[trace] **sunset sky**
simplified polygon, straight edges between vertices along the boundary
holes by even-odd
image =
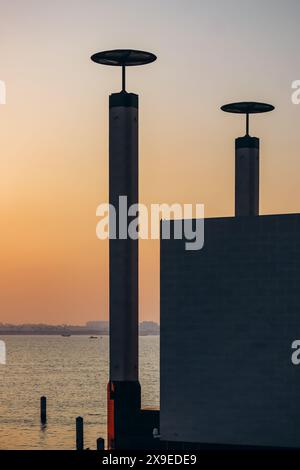
[[[152,51],[159,57],[156,63],[128,70],[127,89],[140,94],[140,201],[146,203],[205,203],[206,217],[234,215],[234,138],[244,133],[244,120],[240,117],[222,113],[219,109],[222,104],[233,101],[252,100],[269,102],[276,106],[275,112],[252,118],[251,133],[261,138],[261,214],[300,212],[300,107],[291,103],[291,82],[300,78],[299,43],[300,0],[51,0],[0,0],[0,77],[7,85],[7,105],[0,105],[0,199],[1,221],[0,270],[0,322],[23,323],[33,322],[82,324],[89,320],[108,318],[108,243],[96,239],[96,207],[108,199],[108,95],[120,89],[120,72],[115,68],[102,67],[91,62],[90,55],[101,50],[117,48],[132,48]],[[159,320],[159,241],[143,241],[140,246],[140,320]]]

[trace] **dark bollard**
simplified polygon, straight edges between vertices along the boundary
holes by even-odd
[[[46,424],[47,418],[47,398],[44,396],[43,395],[40,399],[40,418],[41,422],[43,425]]]
[[[84,441],[83,422],[83,418],[81,417],[77,417],[76,420],[76,450],[84,450]]]
[[[98,452],[100,450],[104,450],[105,446],[105,442],[103,438],[98,438],[97,441],[97,448]]]

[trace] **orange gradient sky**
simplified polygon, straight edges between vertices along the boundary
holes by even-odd
[[[146,203],[204,203],[207,217],[233,215],[234,159],[234,138],[244,133],[244,123],[241,117],[222,114],[218,109],[223,103],[240,100],[254,100],[270,102],[276,106],[276,112],[252,118],[251,133],[261,138],[261,213],[300,212],[300,107],[291,103],[291,82],[300,78],[299,43],[300,4],[298,0],[201,0],[51,0],[0,0],[0,77],[7,85],[7,105],[0,105],[0,199],[1,221],[0,272],[0,322],[23,323],[33,322],[82,324],[91,319],[108,319],[108,244],[96,238],[96,207],[108,199],[108,94],[120,89],[120,72],[116,69],[97,66],[89,60],[91,54],[100,50],[119,48],[132,48],[148,50],[158,54],[158,62],[147,66],[128,70],[128,90],[140,94],[140,201]],[[142,241],[140,251],[140,320],[159,320],[159,242]]]

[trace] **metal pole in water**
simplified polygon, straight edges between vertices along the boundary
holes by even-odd
[[[41,422],[43,425],[46,424],[47,418],[47,398],[44,396],[43,395],[40,399],[40,418]]]
[[[81,417],[77,417],[76,420],[76,450],[84,450],[84,437],[83,422],[83,418]]]
[[[104,450],[105,448],[105,442],[103,438],[98,438],[97,441],[97,448],[98,452],[100,450]]]

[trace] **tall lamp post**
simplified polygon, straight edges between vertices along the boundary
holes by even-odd
[[[109,202],[116,209],[116,239],[109,239],[109,315],[110,345],[109,360],[110,364],[109,381],[107,390],[108,408],[108,448],[113,449],[125,449],[133,446],[139,432],[138,425],[141,407],[141,391],[138,372],[138,240],[129,240],[127,227],[127,235],[119,236],[119,196],[126,196],[128,206],[138,203],[138,95],[126,92],[126,67],[144,65],[155,61],[157,56],[148,52],[125,49],[105,51],[93,55],[91,59],[98,64],[121,67],[122,71],[122,92],[111,94],[109,100]]]
[[[246,135],[235,140],[235,216],[259,216],[259,138],[249,136],[249,120],[250,114],[264,113],[274,110],[274,106],[269,104],[254,102],[241,102],[228,104],[221,107],[221,110],[229,113],[240,114],[245,114],[246,118]]]

